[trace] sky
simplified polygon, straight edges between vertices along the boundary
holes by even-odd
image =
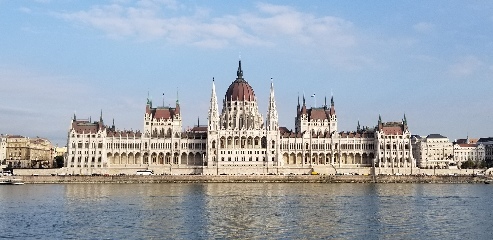
[[[293,130],[298,98],[305,96],[308,107],[320,106],[334,97],[339,131],[355,131],[359,120],[362,126],[375,127],[380,114],[383,121],[401,121],[405,113],[411,134],[424,135],[439,133],[451,139],[493,137],[493,1],[428,1],[233,1],[115,0],[111,1],[39,0],[0,0],[0,133],[47,138],[54,144],[65,146],[72,116],[97,121],[102,113],[105,124],[111,125],[113,120],[118,130],[142,130],[147,96],[153,100],[153,106],[174,106],[179,99],[184,130],[198,123],[206,125],[213,77],[220,104],[229,85],[235,80],[238,62],[241,58],[244,77],[254,89],[261,114],[266,117],[271,77],[273,79],[280,125]]]

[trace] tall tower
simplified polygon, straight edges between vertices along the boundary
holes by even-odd
[[[271,83],[269,101],[267,116],[266,126],[267,148],[266,154],[267,164],[271,163],[274,165],[278,166],[282,165],[282,159],[280,155],[279,143],[280,139],[279,127],[278,116],[275,99],[274,88],[272,78],[271,79]]]
[[[273,81],[271,77],[271,85],[270,90],[269,105],[267,115],[267,131],[278,131],[278,116],[275,99]]]
[[[215,87],[214,77],[213,79],[212,84],[212,91],[211,95],[209,111],[208,116],[208,130],[211,131],[215,131],[219,130],[219,113],[218,108],[217,97]]]
[[[213,77],[212,86],[212,90],[211,94],[210,105],[208,115],[208,123],[207,138],[208,142],[207,146],[207,155],[206,159],[208,167],[213,167],[217,162],[218,137],[219,123],[219,116],[217,98],[215,87],[215,82]]]

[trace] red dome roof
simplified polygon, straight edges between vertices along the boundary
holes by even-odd
[[[241,78],[242,79],[236,79],[229,87],[227,91],[225,96],[227,101],[231,100],[234,101],[253,101],[255,98],[254,92],[252,88],[245,80]]]
[[[230,85],[225,95],[226,101],[254,101],[255,97],[254,92],[252,88],[248,83],[248,82],[243,79],[243,72],[241,68],[241,61],[239,61],[239,65],[237,73],[237,77],[235,81]]]

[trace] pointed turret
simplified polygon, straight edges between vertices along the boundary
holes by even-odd
[[[239,64],[237,72],[237,79],[242,79],[243,77],[243,72],[241,66],[241,60],[239,60]]]
[[[300,107],[300,102],[299,91],[298,93],[297,104],[296,119],[298,119],[301,113],[300,110],[301,110]]]
[[[219,130],[219,118],[218,105],[216,92],[215,87],[215,81],[213,77],[212,85],[212,89],[210,103],[209,111],[208,116],[208,120],[209,130],[213,130],[215,131]]]
[[[303,94],[302,102],[301,115],[306,115],[307,113],[306,104],[305,95]]]
[[[151,100],[149,95],[149,91],[148,90],[147,101],[146,105],[150,105],[148,106],[152,107],[152,100]]]
[[[360,132],[361,129],[359,120],[358,119],[357,126],[357,132]]]
[[[334,99],[332,95],[331,97],[331,104],[330,111],[330,115],[335,115],[336,111],[335,113],[335,108]]]
[[[278,115],[276,106],[274,88],[273,84],[273,80],[271,77],[271,85],[270,90],[269,105],[267,115],[267,130],[277,130],[278,128]]]
[[[179,117],[179,116],[181,113],[179,100],[178,87],[177,89],[175,107],[175,116]]]

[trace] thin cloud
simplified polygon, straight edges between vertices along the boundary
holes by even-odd
[[[427,22],[420,22],[414,25],[413,24],[413,29],[418,32],[425,33],[433,31],[435,27],[435,25],[431,23]]]
[[[484,63],[475,56],[467,56],[457,62],[449,67],[449,74],[453,76],[454,77],[466,77],[471,75],[477,72],[483,64]]]
[[[353,24],[349,21],[340,18],[329,16],[318,17],[312,14],[300,12],[292,7],[260,3],[256,5],[256,11],[237,15],[226,15],[213,18],[205,8],[197,8],[188,16],[174,17],[179,10],[185,8],[172,1],[140,1],[131,7],[120,2],[107,5],[97,5],[88,10],[56,14],[61,18],[74,22],[84,24],[100,30],[111,37],[120,38],[130,37],[148,40],[164,39],[172,44],[189,45],[211,48],[224,48],[234,44],[260,46],[273,46],[281,39],[287,40],[294,44],[318,44],[324,47],[351,47],[357,42],[353,32]]]
[[[20,10],[18,11],[29,14],[30,13],[33,11],[29,8],[25,7],[22,7],[18,9]]]

